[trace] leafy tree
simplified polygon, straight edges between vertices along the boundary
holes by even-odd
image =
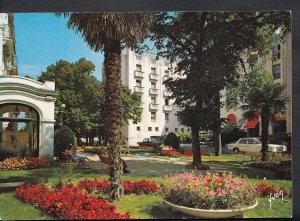
[[[95,51],[104,50],[105,96],[105,121],[106,135],[109,146],[109,154],[112,161],[110,169],[110,180],[111,182],[109,194],[111,199],[119,199],[124,193],[121,183],[122,163],[120,156],[121,138],[122,114],[121,87],[121,52],[122,46],[134,47],[137,43],[145,38],[152,23],[152,13],[64,13],[64,16],[69,18],[67,25],[69,29],[74,29],[76,33],[80,33],[84,41]]]
[[[83,58],[74,63],[61,60],[52,65],[48,66],[46,70],[39,78],[40,81],[54,81],[56,84],[56,89],[58,92],[58,96],[55,104],[57,112],[56,115],[56,128],[60,128],[62,125],[66,125],[71,128],[72,128],[77,138],[77,142],[79,143],[81,137],[89,138],[89,144],[93,145],[94,137],[99,137],[99,139],[104,136],[104,115],[105,117],[104,108],[105,103],[104,94],[104,84],[91,75],[95,65]],[[132,93],[126,86],[122,86],[122,114],[124,122],[125,123],[132,119],[135,122],[140,122],[142,109],[140,106],[140,101],[136,94]],[[61,106],[65,103],[65,107]]]
[[[160,55],[177,62],[176,73],[181,73],[187,77],[183,79],[168,80],[164,83],[171,89],[176,104],[184,107],[184,110],[178,114],[182,124],[190,126],[192,131],[193,149],[193,165],[197,167],[201,168],[201,163],[199,139],[199,130],[209,125],[216,133],[220,133],[220,108],[222,105],[218,96],[220,91],[230,82],[235,83],[238,78],[241,70],[246,70],[245,61],[241,58],[246,57],[253,50],[258,50],[257,56],[261,56],[268,53],[268,49],[271,43],[270,37],[280,26],[285,25],[281,30],[285,31],[289,24],[290,20],[290,16],[289,12],[180,12],[173,15],[164,12],[156,14],[156,22],[152,30],[152,34],[151,39],[155,41],[155,45],[158,50]]]
[[[245,111],[244,116],[249,119],[252,119],[257,116],[261,116],[262,132],[261,136],[262,140],[262,155],[261,160],[265,162],[268,158],[268,145],[269,133],[268,129],[270,120],[277,114],[284,112],[286,109],[286,105],[287,101],[285,96],[281,93],[284,91],[285,87],[274,82],[272,74],[268,73],[264,69],[260,68],[255,68],[250,74],[246,76],[245,83],[241,85],[240,95],[242,103],[245,103],[240,107]]]
[[[62,126],[60,129],[56,130],[54,137],[54,153],[59,159],[63,159],[63,153],[69,146],[71,144],[77,146],[76,139],[74,132],[67,126]]]

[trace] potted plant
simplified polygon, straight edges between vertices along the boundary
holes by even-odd
[[[176,210],[191,215],[203,218],[225,218],[238,216],[242,216],[244,212],[257,206],[258,202],[256,199],[257,195],[255,188],[246,178],[235,176],[232,173],[214,174],[209,173],[205,174],[197,173],[199,174],[186,172],[172,176],[168,176],[164,181],[162,187],[162,192],[165,202],[172,207],[173,211]]]

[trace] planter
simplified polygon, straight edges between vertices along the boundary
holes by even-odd
[[[218,210],[214,210],[202,209],[192,208],[176,205],[164,200],[165,203],[171,206],[172,210],[175,211],[179,211],[183,213],[198,217],[203,218],[208,218],[212,219],[221,218],[227,218],[231,217],[242,216],[245,211],[255,208],[258,204],[258,202],[256,199],[256,203],[252,206],[248,207],[244,209],[234,210],[221,210],[223,209]]]

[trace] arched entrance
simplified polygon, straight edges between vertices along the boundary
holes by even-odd
[[[6,104],[0,104],[0,146],[1,150],[5,150],[14,152],[24,149],[31,151],[34,155],[38,155],[39,133],[39,115],[37,111],[32,107],[23,104],[17,103],[10,103]]]
[[[0,76],[0,148],[16,151],[26,147],[40,157],[45,156],[53,156],[54,145],[54,116],[55,102],[57,94],[55,91],[55,86],[54,82],[40,82],[27,78],[15,76]]]

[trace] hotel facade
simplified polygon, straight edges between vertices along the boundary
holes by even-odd
[[[180,124],[176,115],[176,113],[181,109],[174,104],[174,100],[170,98],[171,94],[162,82],[168,78],[180,78],[184,77],[173,73],[176,63],[170,63],[161,58],[157,58],[156,55],[149,53],[138,54],[127,48],[122,55],[122,83],[130,88],[132,91],[137,93],[140,97],[143,110],[140,123],[134,124],[131,120],[127,125],[122,128],[123,136],[128,142],[129,145],[135,146],[144,139],[153,136],[160,136],[170,132],[185,131],[185,132],[191,129]]]

